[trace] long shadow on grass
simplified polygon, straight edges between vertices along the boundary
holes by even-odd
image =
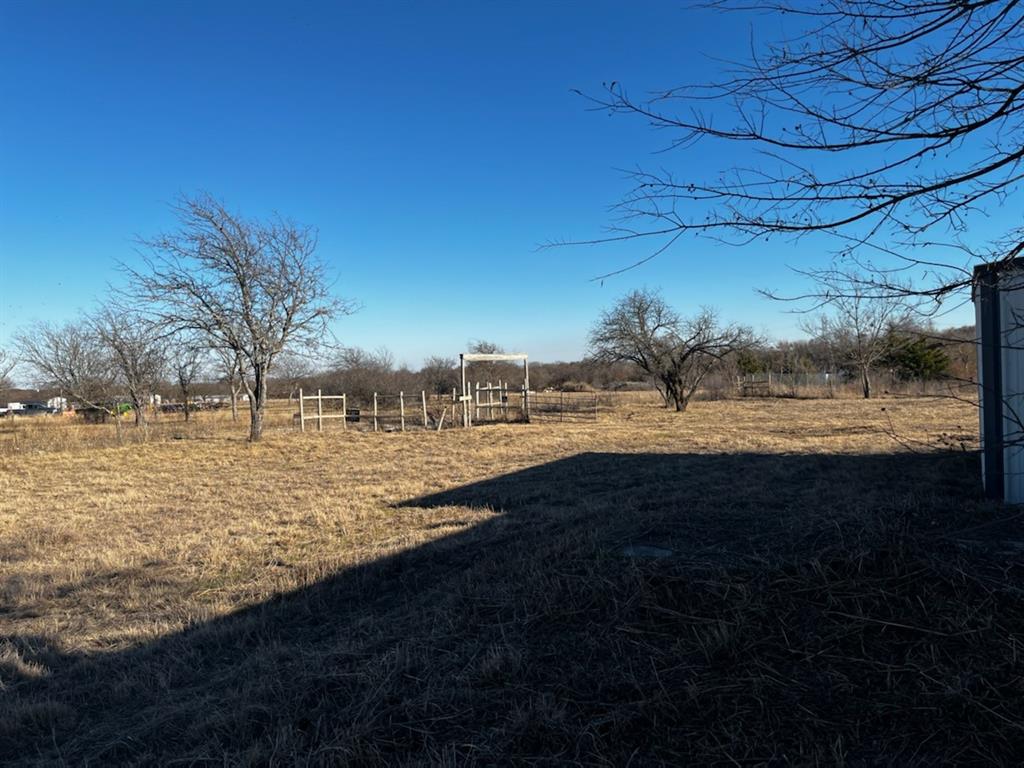
[[[428,507],[487,506],[499,515],[400,555],[335,573],[310,586],[126,652],[63,657],[38,638],[8,638],[7,658],[16,650],[21,673],[8,664],[0,697],[0,761],[80,764],[361,764],[534,762],[544,764],[866,763],[1009,762],[1024,746],[1017,723],[1024,721],[1016,622],[1023,613],[1011,587],[966,564],[952,531],[985,523],[1000,510],[977,500],[974,455],[632,455],[587,453],[395,505],[404,528]],[[657,546],[663,558],[624,556],[625,546]],[[34,658],[49,670],[42,677],[21,663]]]

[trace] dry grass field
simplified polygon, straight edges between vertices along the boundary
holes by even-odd
[[[1019,540],[1024,541],[1015,512],[979,498],[975,410],[943,399],[699,401],[679,415],[638,399],[608,409],[595,424],[502,425],[433,433],[296,433],[284,405],[263,444],[247,445],[243,426],[203,413],[194,425],[160,424],[145,444],[116,445],[110,428],[41,423],[0,433],[0,762],[31,765],[352,765],[533,763],[554,765],[1017,764],[1024,751],[1023,614]]]

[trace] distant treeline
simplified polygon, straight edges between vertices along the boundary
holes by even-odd
[[[384,348],[372,351],[350,347],[326,363],[318,363],[298,354],[286,353],[277,358],[269,387],[272,398],[295,398],[300,388],[307,392],[346,393],[355,398],[369,398],[374,393],[416,392],[449,393],[460,386],[458,357],[429,357],[419,370],[395,363],[393,355]],[[891,331],[887,354],[877,363],[877,369],[903,381],[930,381],[948,378],[973,381],[976,367],[973,325],[949,329],[907,328]],[[762,344],[727,357],[718,367],[714,379],[718,386],[734,377],[755,376],[769,372],[777,374],[806,374],[829,372],[854,380],[857,373],[844,348],[832,337]],[[621,391],[653,388],[649,378],[633,363],[607,363],[589,359],[566,362],[530,362],[530,383],[533,390],[589,391]],[[470,382],[509,382],[513,389],[522,385],[522,366],[511,362],[472,363],[467,373]],[[204,376],[191,389],[196,397],[224,394],[225,384],[212,376]],[[7,397],[49,397],[60,393],[45,388],[38,390],[7,390]],[[180,389],[169,380],[156,391],[170,401],[180,397]],[[479,342],[470,351],[498,351],[496,345]]]
[[[274,397],[295,397],[300,387],[307,392],[318,390],[334,393],[346,393],[356,398],[369,398],[374,393],[425,392],[440,394],[450,393],[461,386],[458,357],[429,357],[419,370],[395,364],[392,354],[384,349],[369,351],[356,348],[346,350],[335,360],[319,369],[300,357],[289,355],[282,359],[270,387]],[[627,363],[605,364],[589,360],[571,362],[530,363],[530,385],[533,390],[553,389],[566,391],[632,389],[647,389],[649,385],[637,367]],[[474,362],[467,367],[467,379],[472,383],[507,382],[514,388],[522,387],[523,369],[521,364],[504,362]],[[485,345],[493,352],[494,345]]]
[[[906,381],[927,381],[953,377],[960,380],[974,380],[976,372],[975,330],[972,325],[940,330],[927,327],[903,327],[890,330],[885,345],[885,351],[875,366],[878,370],[890,372],[897,378]],[[824,334],[816,338],[796,341],[783,341],[746,350],[737,355],[733,363],[739,374],[777,373],[792,374],[831,372],[856,376],[855,366],[844,339]]]
[[[305,391],[344,392],[358,398],[372,396],[372,392],[410,392],[449,393],[460,386],[458,357],[430,357],[419,370],[395,364],[393,356],[385,348],[374,351],[348,349],[328,365],[318,368],[301,357],[290,355],[281,358],[270,389],[275,397],[294,397],[302,387]],[[974,380],[976,359],[973,325],[949,329],[905,328],[891,331],[886,355],[876,364],[878,369],[904,381],[933,381],[952,377],[961,380]],[[842,345],[833,337],[781,342],[759,345],[726,358],[719,367],[717,380],[770,372],[784,374],[831,372],[854,380],[858,372]],[[647,376],[633,363],[606,363],[590,359],[567,362],[530,362],[530,383],[533,390],[555,389],[564,391],[652,389]],[[523,374],[520,364],[502,363],[473,363],[466,372],[470,382],[510,382],[513,387],[521,386]],[[497,346],[479,342],[472,351],[497,351]]]

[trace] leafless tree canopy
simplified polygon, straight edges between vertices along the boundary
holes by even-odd
[[[343,349],[331,366],[330,385],[335,391],[345,392],[357,400],[368,401],[372,396],[374,391],[379,391],[382,386],[386,387],[394,372],[394,356],[386,347],[380,347],[372,351],[354,347]]]
[[[263,221],[250,220],[233,213],[209,196],[183,197],[175,209],[180,224],[176,231],[144,241],[146,269],[129,269],[136,300],[174,330],[204,334],[212,348],[230,350],[238,356],[246,373],[242,380],[250,402],[250,440],[257,441],[262,433],[268,381],[275,359],[287,346],[300,347],[322,342],[330,319],[351,309],[331,295],[324,266],[315,256],[317,241],[315,231],[280,218]]]
[[[505,351],[501,346],[496,343],[486,340],[474,340],[469,343],[468,352],[475,354],[500,354]]]
[[[170,367],[182,399],[185,422],[191,421],[191,402],[194,386],[203,372],[208,363],[209,350],[205,346],[202,340],[192,337],[178,337],[172,341],[170,356]]]
[[[1024,248],[1024,228],[1015,227],[985,242],[964,235],[971,212],[987,210],[1018,190],[1024,171],[1024,6],[1014,0],[826,0],[814,3],[722,0],[706,4],[718,10],[753,12],[755,22],[769,18],[776,29],[782,18],[794,32],[785,41],[754,41],[750,60],[730,66],[719,83],[672,87],[635,99],[620,82],[608,84],[602,96],[590,97],[599,109],[636,116],[669,133],[671,150],[685,150],[701,140],[736,145],[732,154],[755,150],[750,165],[725,168],[713,180],[665,170],[637,170],[634,187],[620,204],[621,224],[603,241],[652,237],[658,253],[686,232],[696,231],[740,243],[777,235],[828,234],[836,239],[836,251],[852,257],[862,268],[883,253],[914,273],[916,293],[940,298],[969,282],[968,263],[978,258],[990,260],[1015,256]],[[876,273],[872,284],[886,290],[892,273]]]
[[[304,355],[286,350],[285,349],[278,358],[275,364],[275,379],[284,385],[288,392],[288,398],[291,402],[298,394],[304,380],[312,375],[316,369],[314,362]]]
[[[57,388],[70,397],[86,405],[114,414],[116,407],[115,400],[119,386],[117,369],[109,352],[100,342],[89,323],[79,322],[56,325],[42,322],[31,325],[16,336],[16,342],[21,359],[34,371],[38,385]]]
[[[869,279],[840,272],[820,272],[818,276],[818,292],[831,297],[827,303],[829,311],[818,316],[814,325],[808,324],[805,329],[809,331],[844,363],[858,372],[864,398],[870,398],[872,393],[871,371],[891,350],[896,332],[909,326],[911,314],[905,298],[894,294],[881,295],[866,288]]]
[[[243,386],[243,382],[247,376],[243,359],[237,351],[224,347],[213,347],[212,352],[212,365],[219,381],[227,384],[229,388],[232,420],[237,422],[238,414],[238,400]]]
[[[156,390],[166,370],[167,360],[167,340],[159,326],[139,313],[120,308],[108,307],[98,312],[89,319],[89,323],[98,342],[106,351],[117,374],[118,381],[124,386],[131,400],[136,426],[146,426],[146,411],[150,404],[150,397]]]
[[[469,363],[468,374],[471,380],[482,382],[513,381],[520,381],[523,376],[522,364],[502,361],[486,361]],[[503,346],[491,341],[482,339],[470,340],[466,351],[473,354],[501,354],[507,351]]]
[[[425,360],[421,373],[423,380],[424,388],[435,394],[445,394],[450,393],[459,386],[460,382],[457,362],[455,358],[442,356],[431,356]]]
[[[750,329],[741,326],[720,324],[714,312],[705,308],[692,318],[683,319],[668,305],[659,293],[648,290],[637,290],[628,294],[612,308],[604,312],[590,333],[590,343],[594,359],[605,362],[632,361],[652,378],[665,400],[666,406],[674,406],[677,411],[683,411],[705,377],[717,363],[731,353],[752,346],[755,340]]]
[[[4,350],[0,348],[0,389],[11,389],[12,383],[10,376],[16,364],[16,359]]]

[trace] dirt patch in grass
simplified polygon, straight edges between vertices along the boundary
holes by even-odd
[[[499,426],[437,434],[272,433],[265,443],[248,447],[237,430],[222,425],[197,439],[105,448],[69,447],[0,459],[0,760],[30,764],[382,764],[850,764],[1015,763],[1024,749],[1021,645],[1024,622],[1018,553],[1005,542],[1024,538],[1014,512],[979,499],[972,409],[946,400],[701,402],[680,415],[632,401],[606,411],[597,424]],[[623,556],[635,544],[671,551],[658,559]]]

